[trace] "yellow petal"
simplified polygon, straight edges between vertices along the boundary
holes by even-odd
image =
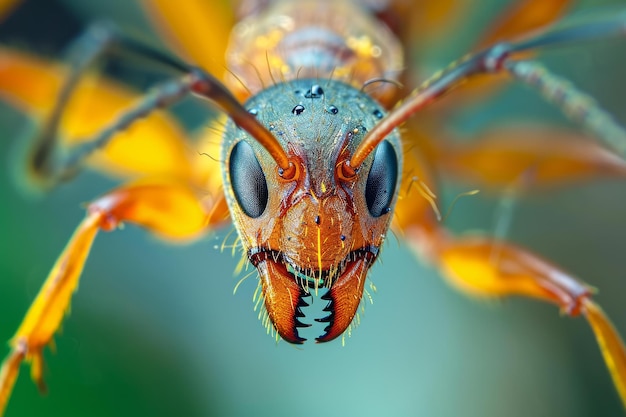
[[[186,59],[192,64],[197,65],[219,78],[225,73],[225,53],[230,31],[234,22],[234,17],[227,2],[217,1],[185,0],[182,8],[180,2],[168,0],[144,0],[142,3],[148,15],[162,35],[166,38],[174,52]]]
[[[90,165],[109,174],[117,176],[140,175],[165,175],[188,179],[192,174],[188,158],[189,151],[185,133],[172,118],[161,112],[156,112],[150,116],[135,123],[125,131],[117,134],[103,152],[97,152],[89,161]],[[6,48],[0,48],[0,98],[19,108],[41,122],[52,110],[67,72],[63,66]],[[64,145],[73,145],[90,139],[103,128],[114,121],[141,96],[118,84],[100,77],[86,75],[85,80],[78,86],[65,110],[61,125],[61,133]]]

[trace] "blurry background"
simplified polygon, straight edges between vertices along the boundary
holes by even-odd
[[[237,260],[217,249],[228,229],[188,246],[170,246],[131,226],[119,232],[101,234],[95,244],[69,316],[57,338],[57,354],[46,351],[49,395],[40,397],[24,366],[7,410],[7,416],[110,416],[307,415],[544,416],[618,416],[624,413],[587,322],[560,317],[555,307],[528,300],[482,301],[469,299],[449,288],[434,271],[416,261],[399,238],[389,237],[381,261],[369,276],[379,289],[359,326],[343,348],[340,342],[296,347],[269,338],[251,308],[255,279],[246,280],[234,297],[232,293],[238,278],[232,276]],[[509,238],[529,246],[599,288],[598,301],[626,336],[626,270],[624,261],[626,228],[626,181],[600,180],[529,196],[517,205]],[[10,176],[17,140],[27,118],[4,106],[0,112],[0,339],[10,338],[53,263],[83,215],[81,204],[110,189],[115,183],[88,172],[41,198],[29,198],[17,189]],[[34,0],[0,28],[0,42],[51,55],[90,19],[108,16],[141,29],[143,20],[136,6],[122,1]],[[626,122],[626,91],[622,77],[626,60],[626,39],[580,46],[543,54],[544,62],[585,89]],[[458,115],[452,124],[457,131],[477,131],[491,123],[540,118],[567,123],[533,92],[517,86]],[[447,42],[429,50],[433,69],[467,51],[473,38],[505,2],[483,1],[467,17],[467,27],[455,27]],[[461,200],[448,222],[456,230],[492,230],[497,198],[484,195]],[[448,184],[443,206],[468,185]],[[619,1],[581,1],[577,11],[596,5],[623,4]]]

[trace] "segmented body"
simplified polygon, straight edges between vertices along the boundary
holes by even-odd
[[[383,22],[379,21],[365,5],[350,1],[306,0],[297,2],[285,1],[273,1],[256,10],[234,27],[226,57],[230,73],[226,78],[229,87],[237,96],[244,96],[249,93],[255,94],[276,83],[305,78],[330,79],[342,81],[360,89],[370,80],[384,78],[393,82],[403,69],[403,58],[400,43]],[[373,90],[376,97],[383,98],[393,92],[394,85],[383,85]]]
[[[316,341],[329,341],[341,335],[353,321],[362,298],[367,272],[376,259],[389,227],[402,172],[402,149],[398,133],[392,134],[360,169],[359,180],[351,181],[343,178],[339,166],[352,155],[364,136],[385,114],[384,108],[363,90],[371,80],[380,80],[382,85],[374,89],[379,100],[389,99],[398,88],[393,84],[402,67],[402,52],[395,36],[363,6],[349,1],[307,1],[300,2],[271,2],[235,26],[227,54],[229,88],[239,95],[254,94],[245,106],[278,140],[296,169],[295,181],[282,179],[264,148],[232,123],[227,124],[222,145],[223,179],[228,205],[244,249],[260,276],[265,306],[272,324],[283,339],[297,343],[304,342],[296,328],[311,325],[302,322],[304,299],[324,286],[327,315],[314,320],[330,323]]]
[[[369,268],[378,258],[393,215],[397,232],[461,288],[482,296],[526,295],[553,302],[569,314],[586,314],[590,289],[531,253],[504,241],[495,246],[483,237],[453,240],[436,220],[429,163],[451,163],[427,148],[403,149],[399,133],[395,131],[373,150],[358,168],[356,178],[348,178],[341,169],[367,132],[375,127],[397,100],[400,90],[394,83],[404,65],[398,40],[376,15],[379,4],[304,0],[300,2],[245,2],[240,14],[245,19],[233,29],[225,79],[230,89],[243,101],[246,107],[278,140],[295,168],[295,176],[286,181],[264,147],[230,121],[223,130],[221,155],[214,151],[209,153],[223,165],[221,181],[190,181],[194,187],[208,187],[211,198],[202,201],[214,211],[207,218],[182,215],[159,218],[153,223],[136,220],[133,199],[123,208],[115,206],[124,193],[137,197],[140,207],[159,210],[178,206],[174,193],[163,199],[134,183],[91,203],[87,219],[78,227],[77,236],[86,228],[88,245],[98,229],[114,230],[120,221],[134,222],[171,239],[194,237],[205,229],[221,226],[225,211],[212,183],[222,182],[231,219],[238,231],[247,260],[258,270],[269,319],[263,322],[290,343],[303,342],[297,328],[310,323],[302,319],[306,296],[320,290],[325,306],[323,314],[311,317],[328,325],[317,341],[328,341],[348,330],[363,296],[363,288]],[[423,288],[406,286],[387,307],[410,306],[417,311],[409,324],[392,332],[403,335],[399,345],[387,345],[374,354],[339,351],[340,361],[328,367],[334,374],[332,378],[306,380],[311,387],[328,387],[327,399],[354,384],[358,371],[350,373],[343,361],[357,360],[357,369],[368,363],[363,377],[369,377],[370,368],[382,367],[381,380],[387,380],[386,365],[395,361],[388,353],[403,349],[407,334],[416,335],[414,323],[444,318],[446,307],[430,305],[432,298],[414,304],[411,298]],[[42,383],[42,349],[51,342],[40,333],[22,334],[22,326],[13,340],[11,355],[4,364],[16,373],[25,351],[34,359],[33,378]],[[282,351],[270,360],[271,351],[257,351],[245,337],[241,345],[251,348],[242,355],[273,368],[256,371],[262,380],[295,351]],[[261,388],[256,380],[245,391],[258,389],[272,400],[282,402],[288,389],[271,380]],[[398,369],[413,365],[420,347],[431,342],[422,338],[420,334],[400,359]],[[469,360],[464,352],[453,372],[461,389],[452,388],[456,400],[478,378],[463,379],[458,370]],[[228,365],[228,370],[215,376],[241,388],[252,378]],[[410,370],[411,375],[429,375],[429,383],[443,366],[416,360],[421,365]],[[211,322],[231,327],[233,313],[222,307],[210,311]],[[198,167],[176,163],[179,172],[136,170],[142,174],[165,173],[176,179],[185,178]],[[344,404],[345,393],[333,400],[333,412],[349,406],[345,414],[355,411],[355,405]],[[443,319],[434,330],[464,332],[464,324],[457,327]],[[47,281],[55,285],[55,271],[65,269],[65,251]],[[440,344],[465,348],[476,336]],[[293,384],[294,370],[303,364],[299,355],[285,376]],[[202,278],[224,278],[210,266]],[[512,181],[487,174],[486,180],[500,184]],[[212,304],[204,288],[198,305]],[[62,318],[66,304],[55,307],[55,313]],[[48,336],[58,328],[44,321]],[[416,393],[429,391],[411,387],[411,404]],[[617,162],[607,172],[621,172]],[[454,274],[460,270],[471,272],[460,278]],[[412,285],[417,275],[412,270],[408,275]],[[477,162],[471,152],[466,153],[471,163]],[[534,181],[543,182],[539,169]],[[416,131],[406,140],[415,143]],[[386,359],[371,364],[371,357]],[[212,163],[203,156],[201,166]],[[513,371],[502,374],[508,381]],[[554,155],[539,153],[552,161]],[[223,216],[215,223],[212,214]],[[514,367],[518,358],[508,359]],[[129,216],[119,221],[118,214]]]

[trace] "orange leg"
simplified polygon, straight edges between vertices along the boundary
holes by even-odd
[[[454,237],[445,231],[437,221],[423,193],[416,191],[422,182],[433,195],[434,184],[416,148],[405,151],[408,176],[399,196],[394,226],[408,241],[414,249],[436,265],[453,285],[470,294],[486,297],[501,297],[515,295],[536,298],[556,304],[562,312],[572,316],[582,315],[587,319],[594,333],[621,399],[626,407],[626,348],[615,328],[599,306],[591,300],[592,289],[564,270],[526,249],[500,239],[481,236]],[[540,184],[558,182],[605,173],[602,153],[587,153],[571,154],[566,158],[550,150],[542,152],[540,146],[533,146],[531,153],[541,160],[543,166],[553,168],[535,179]],[[498,172],[512,180],[533,168],[533,158],[529,159],[530,166],[525,168],[520,166],[496,167],[493,172],[485,172],[483,182],[489,185],[502,185],[493,180]],[[488,154],[488,149],[477,149],[475,160]],[[510,145],[514,148],[519,142],[514,141]],[[467,167],[469,173],[472,164]],[[483,173],[477,169],[478,175]]]
[[[86,217],[80,224],[66,247],[58,259],[10,343],[11,351],[3,363],[0,372],[0,415],[2,415],[18,375],[21,362],[25,359],[31,363],[31,376],[41,391],[45,389],[43,378],[43,348],[51,343],[52,339],[69,307],[72,294],[77,288],[79,279],[93,241],[99,230],[111,231],[124,222],[131,222],[145,227],[155,233],[171,240],[191,239],[206,231],[208,226],[214,226],[224,221],[227,213],[222,197],[213,204],[205,204],[187,184],[170,181],[146,181],[125,186],[108,193],[88,205]]]
[[[615,328],[599,306],[591,300],[592,290],[574,276],[527,250],[510,243],[484,237],[452,238],[442,233],[437,238],[436,249],[432,252],[435,256],[435,260],[446,277],[456,286],[469,293],[486,296],[498,296],[519,295],[541,299],[558,305],[562,312],[572,316],[582,315],[588,320],[595,335],[618,392],[626,406],[626,348]]]
[[[528,250],[508,242],[483,236],[453,237],[440,228],[432,220],[420,225],[403,222],[402,219],[411,219],[403,212],[397,223],[413,247],[439,267],[445,277],[456,287],[470,294],[486,297],[501,297],[515,295],[536,298],[556,304],[562,312],[571,316],[582,315],[587,319],[594,333],[621,399],[626,408],[626,348],[620,336],[609,319],[598,305],[591,300],[592,289],[572,275]]]

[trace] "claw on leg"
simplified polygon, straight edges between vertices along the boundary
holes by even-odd
[[[586,317],[595,335],[605,361],[610,372],[615,386],[624,404],[626,404],[626,348],[618,333],[608,318],[600,307],[588,298],[584,303],[583,313]]]
[[[0,415],[3,415],[6,406],[14,385],[19,373],[19,367],[25,356],[25,352],[23,350],[13,349],[5,359],[0,370]]]
[[[42,353],[45,346],[49,345],[69,306],[71,296],[77,287],[79,278],[92,243],[104,217],[103,212],[92,210],[82,222],[51,271],[15,335],[10,341],[11,351],[3,363],[0,372],[0,415],[2,415],[19,372],[19,366],[25,358],[31,365],[31,376],[41,392],[46,391],[43,375],[44,362]]]
[[[0,416],[5,408],[18,374],[21,362],[25,360],[31,364],[31,376],[41,391],[45,391],[43,376],[43,349],[52,344],[52,338],[68,310],[73,292],[77,289],[81,273],[98,230],[112,231],[123,221],[141,225],[158,234],[171,240],[187,240],[196,237],[208,227],[224,220],[222,216],[211,217],[211,212],[216,210],[219,215],[222,202],[220,198],[209,207],[189,184],[172,181],[144,181],[122,187],[101,197],[90,204],[87,213],[64,250],[60,255],[10,343],[11,351],[3,363],[0,373]]]

